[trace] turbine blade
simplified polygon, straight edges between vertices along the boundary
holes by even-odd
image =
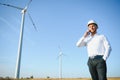
[[[63,53],[60,45],[58,47],[60,51],[59,54],[59,56],[67,56],[67,55]]]
[[[27,9],[29,6],[32,0],[29,0],[29,1],[25,8]]]
[[[14,8],[21,10],[22,10],[24,9],[16,6],[15,6],[8,4],[6,4],[0,3],[0,5],[2,5]]]
[[[32,18],[30,14],[28,12],[28,15],[33,25],[35,30],[38,31],[36,26],[35,23],[34,23]]]
[[[60,45],[58,47],[60,51],[61,53],[62,51]]]
[[[56,57],[57,61],[60,57],[60,55]]]

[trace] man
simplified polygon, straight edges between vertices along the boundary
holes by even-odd
[[[88,30],[84,33],[83,37],[81,38],[80,39],[76,44],[76,46],[80,47],[85,46],[87,47],[88,53],[88,58],[89,56],[88,63],[89,71],[91,75],[92,79],[93,80],[107,80],[107,70],[106,61],[109,56],[109,55],[111,51],[111,47],[107,39],[104,35],[101,35],[97,33],[98,26],[96,22],[94,20],[90,20],[87,25],[88,26]]]

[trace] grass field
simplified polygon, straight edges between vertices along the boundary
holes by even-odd
[[[93,80],[89,78],[65,78],[63,79],[32,79],[35,80]],[[108,78],[108,80],[120,80],[120,78]]]
[[[48,79],[44,79],[40,78],[42,79],[30,79],[33,80],[93,80],[89,78],[65,78],[61,79],[55,78],[51,79],[53,78]],[[120,80],[120,78],[108,78],[108,80]]]
[[[42,79],[43,78],[39,79],[30,79],[33,80],[93,80],[89,78],[66,78],[60,79],[56,78],[44,79],[46,78]],[[120,80],[120,78],[108,78],[108,80]]]
[[[7,79],[3,78],[5,79],[0,78],[0,80],[93,80],[89,78],[65,78],[61,79],[55,78],[48,78],[50,79],[46,78],[42,78],[30,79],[12,79],[8,78],[10,79]],[[108,78],[108,80],[120,80],[120,76],[119,78],[114,77],[116,78]]]

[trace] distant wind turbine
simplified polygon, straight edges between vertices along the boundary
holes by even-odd
[[[18,48],[18,53],[16,67],[15,74],[15,78],[19,79],[20,77],[20,68],[21,60],[22,46],[23,42],[22,44],[23,40],[24,27],[25,13],[26,13],[29,6],[32,0],[30,0],[27,5],[23,8],[15,6],[8,4],[6,4],[0,3],[0,5],[2,5],[10,7],[15,8],[19,10],[21,10],[22,16],[21,24],[20,29],[20,34]],[[37,32],[37,29],[32,19],[32,18],[29,13],[28,13],[30,20],[31,20],[34,27]]]
[[[62,59],[63,53],[60,46],[59,45],[59,50],[60,50],[59,54],[58,58],[59,56],[59,79],[63,80],[62,79]]]

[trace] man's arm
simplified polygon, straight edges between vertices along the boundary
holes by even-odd
[[[84,37],[83,37],[81,38],[80,38],[76,44],[77,47],[81,47],[86,45],[86,43],[84,41]]]
[[[84,34],[82,38],[80,38],[76,44],[77,48],[78,47],[86,46],[86,42],[84,41],[86,37],[90,34],[88,29]]]
[[[109,56],[111,51],[112,50],[109,42],[105,36],[104,37],[104,43],[105,49],[105,53],[103,57],[104,61],[105,59],[106,61]]]

